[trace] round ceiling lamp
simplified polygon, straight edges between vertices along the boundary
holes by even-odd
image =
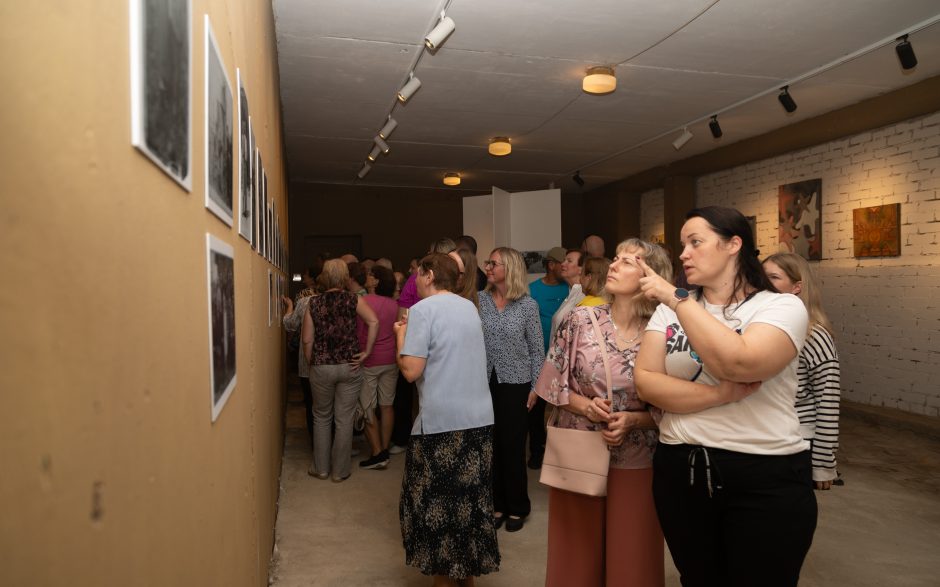
[[[586,74],[583,79],[582,86],[583,91],[590,94],[600,95],[612,93],[616,88],[616,78],[612,67],[604,66],[589,67]]]
[[[459,173],[453,172],[449,172],[444,174],[443,181],[444,185],[451,186],[458,186],[461,182],[461,178]]]
[[[490,142],[488,149],[489,154],[496,156],[504,156],[510,154],[512,149],[509,138],[505,137],[494,137]]]

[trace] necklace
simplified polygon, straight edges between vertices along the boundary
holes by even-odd
[[[633,343],[637,341],[640,337],[642,333],[642,323],[637,326],[636,333],[633,338],[628,339],[623,335],[621,335],[612,315],[611,316],[611,322],[617,339],[624,343],[628,345]]]

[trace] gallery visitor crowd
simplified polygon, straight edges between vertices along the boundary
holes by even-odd
[[[553,247],[538,260],[540,277],[529,282],[528,256],[508,247],[497,247],[479,263],[474,237],[439,238],[402,273],[387,258],[359,260],[351,254],[319,260],[303,276],[305,288],[293,299],[285,297],[284,325],[295,342],[312,452],[310,476],[342,482],[351,476],[354,428],[362,428],[369,450],[358,469],[386,469],[392,455],[406,453],[399,519],[407,562],[442,585],[472,585],[474,577],[499,571],[498,530],[520,531],[531,511],[526,467],[541,470],[541,481],[549,486],[546,585],[662,585],[664,540],[685,585],[796,585],[815,530],[817,511],[814,489],[829,489],[837,478],[839,363],[814,270],[801,256],[786,252],[761,259],[747,218],[732,208],[704,207],[690,211],[681,230],[678,268],[661,245],[630,237],[617,244],[610,259],[601,238],[592,234],[576,249]]]

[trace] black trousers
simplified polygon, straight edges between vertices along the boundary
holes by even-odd
[[[546,402],[539,396],[532,410],[528,412],[527,416],[529,443],[529,454],[534,460],[541,461],[544,454],[547,435],[545,420],[545,416]]]
[[[789,455],[757,455],[689,445],[668,445],[659,443],[654,458],[653,492],[658,516],[668,546],[685,587],[712,586],[797,586],[803,561],[811,545],[817,518],[817,505],[813,489],[810,451]]]
[[[493,492],[494,510],[509,515],[524,517],[529,516],[531,505],[527,490],[527,473],[525,455],[525,446],[527,430],[527,411],[526,404],[532,383],[515,384],[498,382],[494,371],[489,382],[493,403],[494,415],[493,472]]]
[[[399,446],[407,447],[411,433],[413,422],[413,396],[415,389],[415,384],[409,382],[399,373],[396,385],[396,394],[393,402],[394,422],[391,442]]]
[[[313,443],[313,410],[312,391],[310,381],[308,377],[299,377],[301,385],[305,408],[307,432],[312,446]]]

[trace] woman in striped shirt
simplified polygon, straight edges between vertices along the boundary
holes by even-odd
[[[763,263],[764,269],[771,283],[782,293],[791,293],[800,297],[807,309],[809,317],[809,332],[805,343],[800,353],[798,374],[799,386],[796,397],[796,406],[803,438],[812,442],[813,481],[816,489],[828,490],[837,476],[835,452],[838,448],[840,385],[840,369],[838,357],[831,334],[832,326],[822,307],[818,281],[807,261],[801,256],[791,253],[780,253],[769,256]]]

